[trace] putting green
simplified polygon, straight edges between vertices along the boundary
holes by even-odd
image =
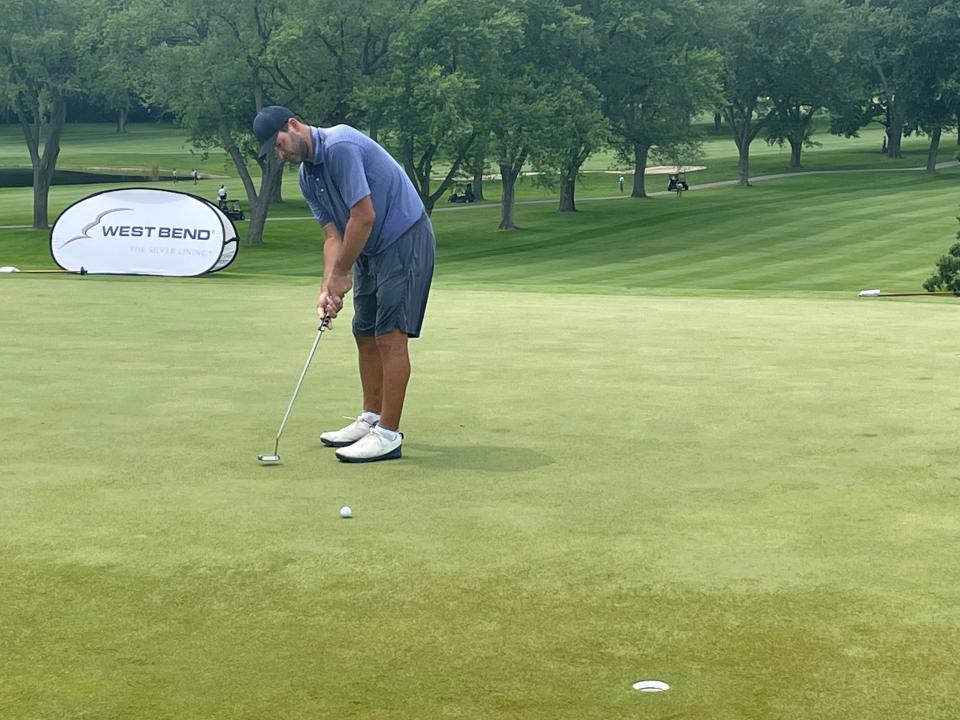
[[[281,444],[282,466],[261,467],[315,331],[312,286],[276,280],[0,277],[0,423],[4,429],[0,529],[0,707],[5,718],[589,718],[684,717],[955,718],[955,656],[958,643],[956,422],[960,406],[950,393],[960,354],[950,331],[958,308],[952,301],[805,297],[634,295],[462,289],[441,282],[431,300],[424,337],[414,343],[414,375],[404,421],[405,460],[360,467],[339,464],[316,436],[357,409],[353,348],[346,321],[324,337]],[[642,677],[665,680],[672,690],[653,696],[630,689]],[[347,503],[356,514],[348,523],[337,512]]]

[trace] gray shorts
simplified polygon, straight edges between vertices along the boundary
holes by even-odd
[[[355,262],[353,284],[353,300],[354,304],[353,333],[361,336],[382,335],[398,328],[413,339],[420,334],[433,274],[435,249],[435,238],[429,217],[425,215],[386,249],[373,256],[360,255]]]

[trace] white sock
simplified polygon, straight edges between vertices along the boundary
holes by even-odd
[[[377,425],[380,419],[380,414],[371,412],[364,411],[360,414],[361,419],[371,425]]]
[[[375,428],[375,432],[376,432],[385,438],[390,441],[395,441],[399,435],[398,431],[389,430],[378,425]]]

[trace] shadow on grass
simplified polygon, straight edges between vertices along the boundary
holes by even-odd
[[[523,472],[547,466],[554,463],[554,459],[550,456],[533,449],[498,446],[464,446],[426,445],[417,442],[411,453],[404,453],[404,462],[415,464],[430,468],[457,469],[494,472]]]

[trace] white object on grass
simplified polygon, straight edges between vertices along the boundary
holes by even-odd
[[[2,266],[4,267],[0,267],[0,272],[11,273],[16,272],[20,272],[18,268],[11,266]]]
[[[880,289],[866,289],[868,290],[863,290],[859,292],[859,297],[876,297],[880,295]]]
[[[340,516],[345,519],[352,518],[352,509],[348,506],[344,506],[340,508]]]
[[[634,683],[631,687],[635,690],[643,692],[662,692],[670,689],[670,685],[665,682],[658,680],[641,680]]]

